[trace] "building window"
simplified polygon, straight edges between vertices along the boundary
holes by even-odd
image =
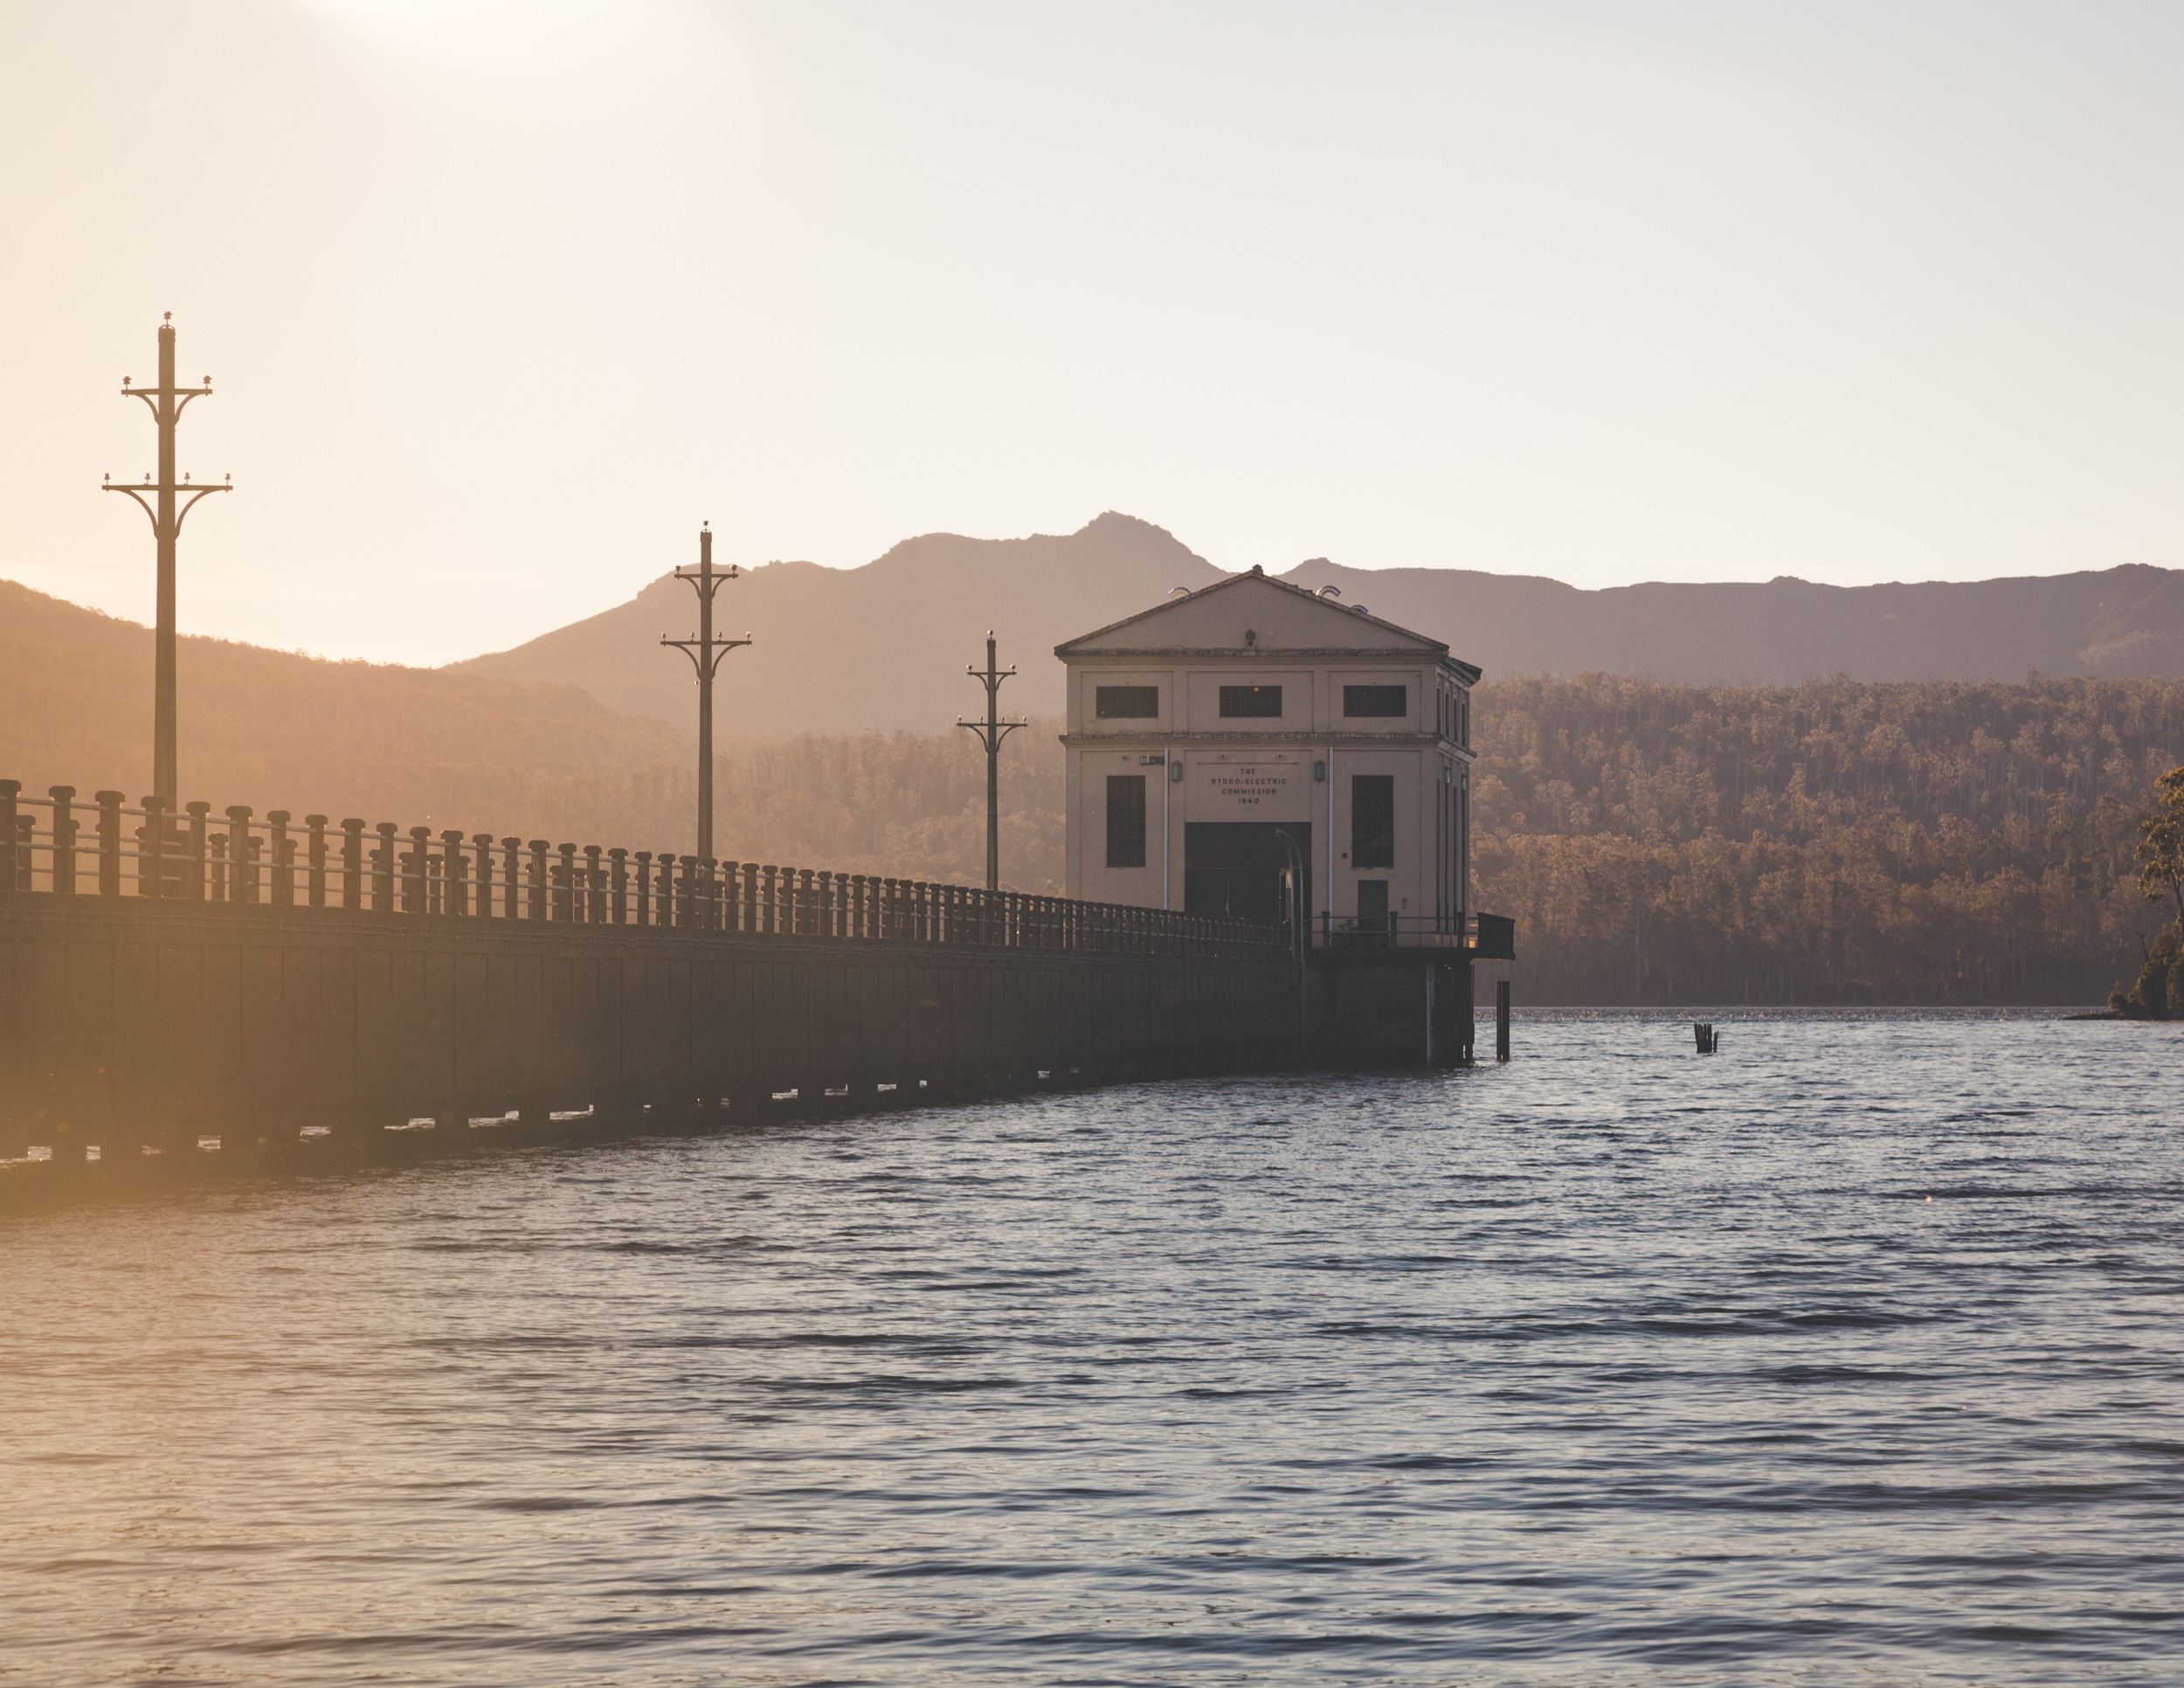
[[[1393,789],[1394,780],[1393,775],[1353,775],[1351,805],[1351,867],[1358,868],[1392,868],[1394,865],[1395,827]]]
[[[1282,688],[1279,686],[1221,686],[1220,689],[1220,716],[1225,718],[1247,717],[1280,717],[1282,714]]]
[[[1109,775],[1107,779],[1106,834],[1107,838],[1106,865],[1109,868],[1144,868],[1146,861],[1146,778],[1142,775]]]
[[[1095,688],[1095,719],[1155,719],[1158,714],[1158,686],[1100,686]]]
[[[1344,711],[1345,717],[1400,718],[1407,716],[1407,688],[1401,685],[1344,685]]]

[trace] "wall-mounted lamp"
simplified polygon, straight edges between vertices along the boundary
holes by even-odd
[[[1171,783],[1182,783],[1185,773],[1184,765],[1179,762],[1170,762],[1169,766],[1169,778]]]
[[[1327,777],[1327,763],[1323,759],[1316,759],[1312,764],[1312,777],[1315,783],[1325,783]]]

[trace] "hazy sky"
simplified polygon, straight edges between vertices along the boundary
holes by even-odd
[[[909,534],[1067,532],[1108,508],[1157,521],[1224,568],[1334,559],[1545,573],[1582,585],[1787,573],[1842,583],[2184,563],[2184,6],[2145,4],[1335,4],[563,3],[558,0],[0,0],[0,321],[9,339],[0,387],[0,575],[141,619],[150,613],[150,539],[141,515],[97,485],[152,463],[150,423],[117,384],[150,379],[159,313],[176,313],[186,375],[216,377],[184,425],[181,465],[240,488],[201,508],[183,536],[183,628],[342,655],[431,662],[506,646],[617,601],[692,554],[698,520],[714,520],[722,560],[861,564]]]

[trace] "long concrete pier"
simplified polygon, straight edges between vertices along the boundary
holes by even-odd
[[[0,897],[0,1152],[191,1152],[204,1138],[271,1152],[314,1138],[428,1128],[459,1137],[500,1122],[539,1127],[558,1114],[631,1127],[731,1111],[765,1116],[791,1090],[801,1107],[882,1107],[1027,1087],[1266,1066],[1296,1055],[1296,972],[1287,960],[1116,954],[978,944],[389,916],[350,911],[16,894]]]

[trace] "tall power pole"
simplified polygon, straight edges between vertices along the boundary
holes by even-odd
[[[700,631],[688,640],[673,640],[663,633],[660,643],[684,650],[695,668],[700,700],[697,826],[697,854],[702,860],[713,858],[713,681],[720,661],[731,650],[753,643],[748,634],[742,640],[716,639],[712,632],[714,596],[721,585],[741,577],[734,566],[717,573],[712,564],[712,536],[708,522],[701,529],[698,568],[675,571],[675,578],[690,583],[697,594],[700,611]]]
[[[989,890],[999,890],[998,800],[998,756],[1000,746],[1008,733],[1028,723],[1027,719],[1008,721],[998,716],[998,692],[1001,682],[1017,673],[1013,667],[1005,672],[996,668],[996,639],[991,629],[986,640],[987,661],[985,671],[967,667],[966,674],[984,684],[988,699],[985,720],[973,723],[958,717],[957,724],[972,730],[985,747],[987,769],[986,886]]]
[[[232,490],[232,475],[224,483],[191,485],[186,474],[177,483],[176,470],[176,432],[181,412],[192,399],[211,393],[210,376],[198,389],[176,387],[176,332],[167,312],[158,332],[158,386],[154,390],[135,389],[128,377],[122,383],[122,395],[143,399],[154,416],[157,431],[157,474],[136,484],[115,484],[107,476],[103,489],[128,495],[145,510],[155,529],[157,558],[153,792],[169,814],[174,813],[178,796],[176,706],[176,544],[183,518],[204,495]]]

